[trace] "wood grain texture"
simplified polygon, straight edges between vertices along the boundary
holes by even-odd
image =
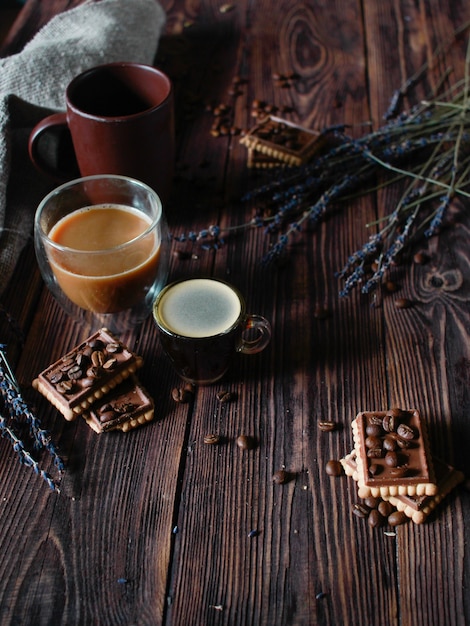
[[[430,261],[420,266],[407,257],[390,275],[414,306],[402,311],[395,306],[395,294],[341,298],[335,272],[369,235],[363,225],[388,213],[399,197],[400,189],[390,189],[349,201],[337,215],[297,239],[284,266],[274,271],[258,263],[275,238],[257,229],[233,236],[217,251],[194,250],[186,243],[174,244],[173,251],[191,252],[186,259],[172,254],[170,280],[189,275],[213,275],[231,281],[245,294],[249,311],[267,316],[273,324],[273,339],[267,350],[255,356],[237,355],[227,376],[214,386],[197,388],[191,404],[174,404],[170,390],[180,384],[161,351],[152,319],[123,338],[145,358],[141,379],[156,401],[156,422],[129,434],[96,435],[80,420],[68,424],[29,387],[38,371],[86,337],[89,330],[68,320],[43,286],[29,245],[2,304],[25,334],[24,346],[3,316],[0,328],[24,390],[68,460],[60,496],[49,494],[38,479],[18,464],[7,441],[0,440],[0,500],[3,531],[0,537],[0,623],[37,625],[80,624],[307,626],[361,626],[378,622],[383,626],[464,626],[470,623],[469,593],[470,495],[459,488],[424,526],[405,525],[386,535],[350,513],[358,498],[351,480],[325,474],[327,460],[340,458],[353,448],[350,422],[360,410],[401,406],[419,408],[428,421],[433,451],[469,474],[468,444],[469,382],[469,217],[455,207],[455,224],[425,245]],[[177,235],[215,224],[233,228],[251,219],[257,206],[240,198],[267,178],[246,169],[246,152],[237,135],[212,137],[213,107],[225,103],[233,128],[249,129],[253,100],[293,109],[285,116],[312,129],[345,122],[356,135],[380,126],[394,90],[426,63],[431,67],[405,104],[429,94],[449,65],[457,78],[463,76],[466,36],[449,45],[454,31],[470,19],[470,10],[465,0],[394,0],[385,4],[366,0],[265,0],[233,2],[225,13],[219,0],[161,0],[169,18],[155,62],[173,78],[177,119],[177,171],[173,193],[166,209],[170,230]],[[7,41],[4,53],[19,51],[36,29],[58,11],[79,3],[28,1]],[[254,436],[258,446],[246,452],[235,441],[240,433]],[[273,484],[272,475],[282,467],[293,475],[285,485]],[[280,87],[274,76],[280,73],[297,75],[289,88]],[[214,447],[203,443],[205,433],[220,433],[222,442]],[[318,429],[318,421],[335,421],[338,429],[328,434]],[[225,404],[216,399],[219,389],[230,389],[234,398]],[[237,95],[232,93],[234,77],[244,78]],[[324,319],[313,314],[318,306],[330,312]],[[445,42],[445,53],[437,58],[432,53]]]

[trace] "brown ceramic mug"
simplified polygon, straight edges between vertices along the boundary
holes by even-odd
[[[147,184],[155,190],[164,201],[168,198],[173,177],[175,144],[174,128],[173,92],[171,81],[164,73],[153,67],[135,63],[119,62],[98,66],[87,70],[73,79],[66,89],[66,112],[52,114],[35,126],[29,138],[29,152],[31,159],[38,169],[58,181],[65,181],[80,175],[118,174],[134,178]],[[49,145],[55,145],[54,159],[49,159],[46,155]],[[64,146],[70,146],[70,136],[73,150],[64,150]]]

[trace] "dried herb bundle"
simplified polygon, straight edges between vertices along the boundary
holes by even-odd
[[[248,223],[224,229],[215,224],[201,231],[173,238],[178,241],[199,242],[203,248],[216,248],[223,244],[222,235],[254,227],[264,227],[267,234],[278,233],[277,240],[263,259],[264,264],[275,261],[283,256],[295,235],[307,226],[315,226],[326,217],[333,214],[350,198],[399,183],[406,186],[402,195],[391,214],[365,226],[373,231],[367,242],[351,255],[338,274],[344,284],[339,294],[346,296],[359,284],[363,293],[368,293],[382,283],[389,268],[404,248],[424,236],[428,238],[439,233],[450,205],[460,199],[470,198],[469,176],[470,172],[470,41],[466,57],[464,78],[438,95],[421,102],[408,112],[396,112],[402,97],[416,82],[424,68],[395,93],[386,116],[386,123],[382,127],[359,138],[346,136],[347,127],[326,128],[323,132],[335,137],[335,146],[303,167],[277,170],[268,183],[249,192],[243,199],[263,206]],[[266,205],[271,208],[266,218]]]
[[[50,433],[42,428],[39,418],[32,412],[23,398],[20,388],[6,357],[6,348],[5,344],[0,344],[0,409],[4,410],[5,416],[0,411],[0,435],[9,440],[18,456],[20,463],[30,467],[45,481],[52,490],[59,492],[58,486],[49,474],[40,468],[39,464],[15,430],[15,425],[18,430],[23,428],[25,424],[28,426],[33,450],[36,451],[44,449],[51,455],[56,468],[60,473],[64,471],[64,464],[56,448],[51,439]]]

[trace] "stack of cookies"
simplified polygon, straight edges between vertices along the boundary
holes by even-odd
[[[359,412],[352,424],[354,450],[341,460],[345,473],[356,481],[360,498],[378,497],[394,506],[417,524],[424,522],[428,516],[451,490],[465,478],[462,472],[431,456],[426,428],[418,410],[414,409],[394,409],[387,411]]]
[[[125,432],[152,420],[154,416],[154,403],[137,379],[136,372],[143,364],[143,359],[132,352],[112,334],[106,328],[102,328],[39,374],[32,384],[54,406],[60,411],[66,420],[71,421],[78,416],[83,417],[89,426],[97,433],[119,430]]]
[[[306,163],[325,146],[326,140],[324,136],[317,132],[306,129],[283,119],[271,115],[267,115],[247,132],[239,142],[248,149],[248,167],[265,169],[286,166],[299,166]]]

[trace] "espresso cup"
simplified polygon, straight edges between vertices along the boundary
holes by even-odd
[[[269,343],[271,336],[271,325],[263,316],[246,314],[245,300],[237,289],[224,281],[210,278],[192,278],[173,283],[165,287],[156,298],[153,311],[163,349],[180,377],[187,382],[203,385],[212,383],[220,379],[228,369],[233,356],[238,352],[245,354],[253,354],[262,351]]]
[[[121,62],[107,64],[91,68],[74,78],[67,87],[65,95],[66,112],[53,114],[45,118],[34,127],[29,137],[29,152],[31,160],[41,172],[60,182],[65,182],[80,175],[84,177],[93,175],[112,174],[127,176],[141,181],[152,187],[165,202],[169,196],[174,170],[175,151],[173,93],[171,81],[164,73],[153,67],[134,63]]]

